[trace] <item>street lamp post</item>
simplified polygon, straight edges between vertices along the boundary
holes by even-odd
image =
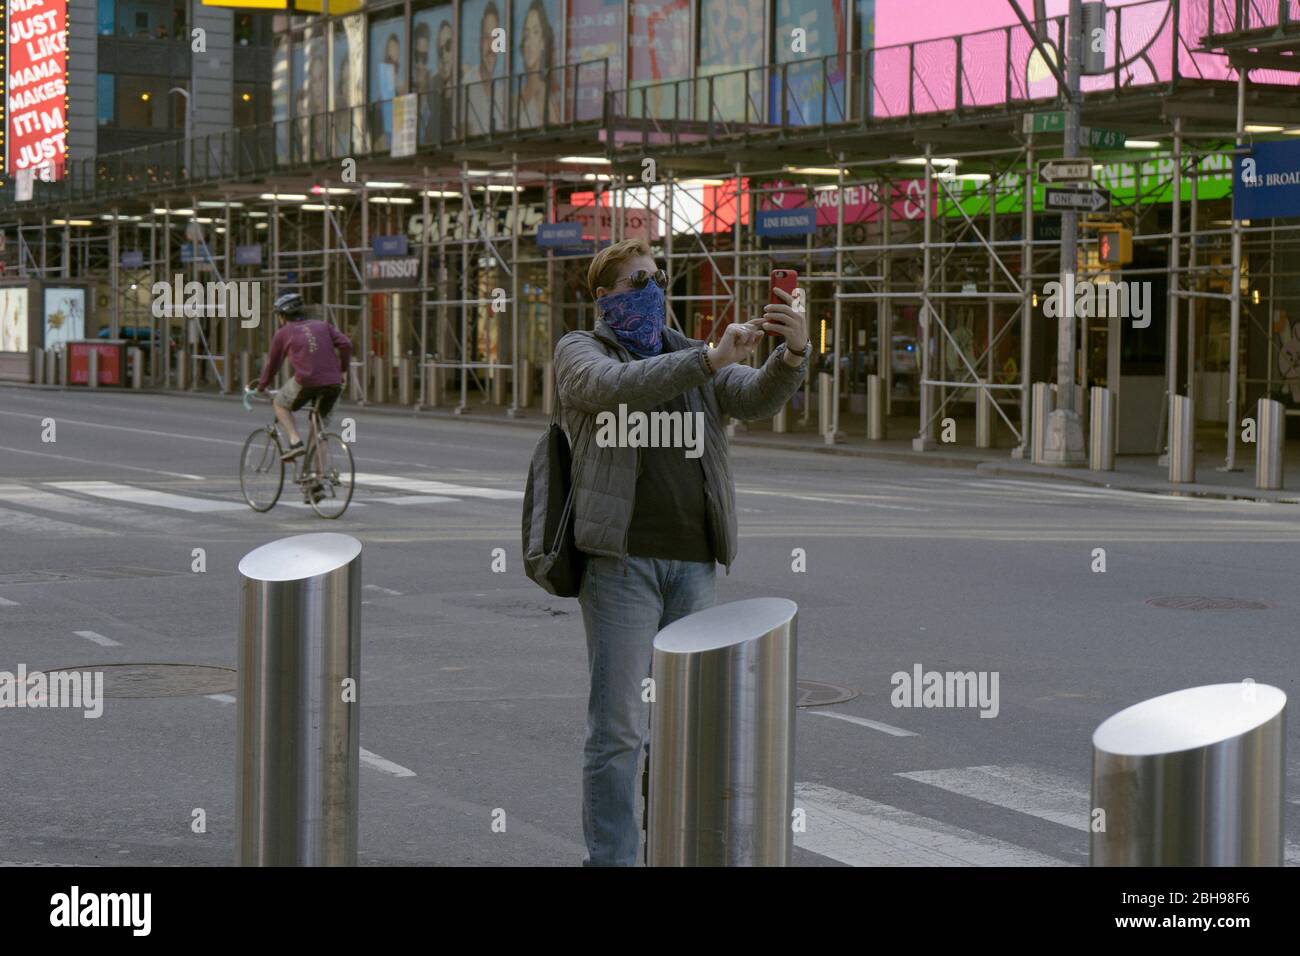
[[[189,91],[179,87],[169,88],[169,93],[181,94],[185,101],[185,142],[184,159],[187,176],[193,173],[191,161],[193,128],[193,102]]]

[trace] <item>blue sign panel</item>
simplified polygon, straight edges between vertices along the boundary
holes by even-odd
[[[777,237],[807,235],[812,234],[816,227],[816,210],[810,206],[802,208],[779,210],[762,210],[757,212],[756,231],[759,236]]]
[[[234,250],[234,263],[238,266],[257,266],[262,264],[263,258],[262,244],[237,245]]]
[[[1233,194],[1233,218],[1238,219],[1265,219],[1300,216],[1300,142],[1262,142],[1255,144],[1249,152],[1234,157]]]
[[[408,255],[408,240],[406,234],[387,235],[375,236],[372,241],[372,254],[377,257],[399,257]]]
[[[126,250],[121,253],[120,264],[122,268],[130,269],[141,268],[144,262],[142,251],[136,250]]]
[[[538,247],[563,248],[571,248],[582,244],[582,224],[578,222],[563,222],[559,223],[544,223],[538,225],[536,239]]]
[[[190,263],[196,259],[202,262],[206,262],[209,258],[209,251],[204,243],[186,243],[181,245],[180,250],[180,259],[181,263],[186,264]]]

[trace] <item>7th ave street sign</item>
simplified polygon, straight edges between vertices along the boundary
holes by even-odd
[[[1077,158],[1073,159],[1059,159],[1041,160],[1038,164],[1038,177],[1041,181],[1049,183],[1058,182],[1086,182],[1092,180],[1092,160],[1088,158]]]
[[[1059,210],[1096,213],[1101,212],[1109,212],[1111,207],[1111,195],[1107,190],[1096,188],[1080,190],[1048,187],[1045,191],[1044,208],[1048,210]]]

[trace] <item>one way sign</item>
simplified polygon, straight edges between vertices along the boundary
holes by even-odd
[[[1045,209],[1052,210],[1079,211],[1092,213],[1109,212],[1111,207],[1111,195],[1109,191],[1099,188],[1079,190],[1049,187],[1045,191]]]

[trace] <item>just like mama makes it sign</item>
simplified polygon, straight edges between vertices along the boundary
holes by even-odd
[[[67,47],[67,17],[66,0],[9,0],[6,4],[5,45],[5,173],[11,175],[23,170],[41,168],[45,179],[59,178],[66,154]]]

